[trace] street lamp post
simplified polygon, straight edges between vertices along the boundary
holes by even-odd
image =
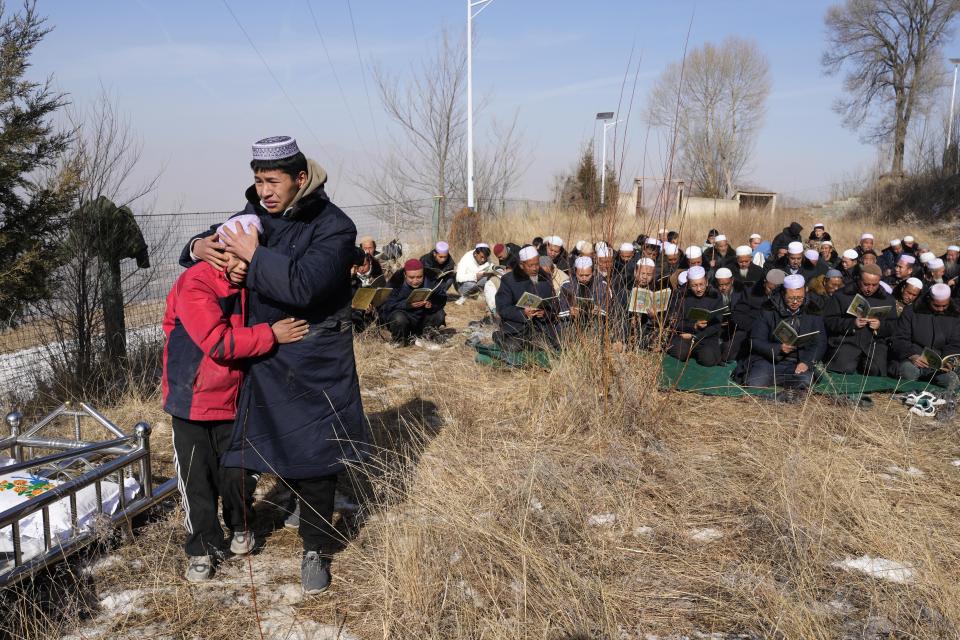
[[[472,22],[493,0],[467,0],[467,22],[466,26],[467,66],[467,206],[471,211],[475,209],[474,186],[473,124],[472,77]]]
[[[952,142],[952,132],[954,121],[954,110],[957,80],[958,65],[960,65],[960,58],[952,58],[948,60],[954,65],[954,73],[948,126],[947,149],[949,154],[949,148]]]
[[[600,197],[600,206],[603,207],[605,200],[605,184],[606,162],[606,137],[608,128],[617,125],[622,120],[617,120],[613,122],[608,122],[614,118],[614,112],[599,112],[596,116],[597,120],[604,121],[602,134],[603,138],[602,143],[601,174]]]

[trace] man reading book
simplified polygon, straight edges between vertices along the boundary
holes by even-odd
[[[539,348],[546,344],[553,346],[558,345],[555,323],[556,319],[555,305],[556,301],[551,279],[540,267],[540,255],[535,247],[528,245],[520,249],[518,264],[501,278],[501,283],[496,295],[496,312],[500,319],[500,329],[493,334],[494,341],[502,350],[514,352],[532,348]],[[517,305],[525,293],[545,300],[539,307]]]
[[[698,265],[690,268],[687,272],[687,285],[678,290],[673,298],[668,316],[673,330],[667,352],[679,360],[686,361],[692,357],[699,364],[706,366],[715,366],[720,364],[722,359],[719,334],[721,329],[722,307],[721,298],[714,288],[709,287],[704,268]]]
[[[422,261],[416,259],[409,259],[403,265],[404,281],[400,287],[395,288],[380,309],[380,314],[385,320],[394,343],[405,346],[429,332],[435,331],[445,324],[445,313],[444,309],[447,299],[446,293],[434,279],[425,277]]]
[[[839,373],[858,373],[875,376],[887,376],[888,343],[894,332],[897,320],[895,302],[892,296],[880,287],[881,269],[875,264],[862,265],[856,280],[835,293],[828,301],[824,313],[824,322],[829,335],[828,342],[829,352],[825,362],[827,370]],[[874,312],[854,315],[849,311],[857,296],[861,296],[858,302],[867,304],[865,311],[875,310]],[[883,308],[888,308],[882,315],[876,312]]]
[[[584,329],[589,326],[599,327],[599,322],[610,310],[610,292],[607,281],[594,270],[592,258],[587,256],[578,256],[574,262],[575,275],[561,285],[558,300],[559,315],[564,320],[563,329],[574,328]]]
[[[776,290],[763,305],[760,316],[752,326],[750,335],[751,345],[750,365],[746,378],[746,385],[754,387],[775,387],[789,389],[805,389],[811,385],[814,363],[819,360],[826,348],[826,339],[823,321],[818,313],[808,312],[806,308],[806,289],[804,277],[795,273],[784,278],[782,287]]]
[[[906,380],[918,380],[931,381],[953,393],[958,385],[958,377],[954,369],[958,359],[948,357],[960,354],[960,310],[951,298],[951,289],[947,284],[934,284],[914,305],[907,306],[898,320],[892,343],[892,360],[890,374]],[[930,362],[935,356],[945,361],[940,363]]]

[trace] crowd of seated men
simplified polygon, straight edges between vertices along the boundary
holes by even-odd
[[[569,248],[559,236],[536,237],[527,245],[478,243],[455,261],[446,242],[440,242],[426,255],[406,261],[389,280],[390,291],[378,305],[354,310],[354,325],[361,331],[375,319],[399,346],[435,336],[444,324],[448,295],[460,306],[472,298],[484,301],[485,315],[477,321],[494,326],[493,340],[501,350],[560,349],[566,337],[602,329],[617,349],[650,349],[707,367],[735,365],[734,378],[748,386],[802,389],[811,386],[817,365],[831,372],[929,381],[953,391],[959,383],[951,356],[960,356],[960,247],[951,245],[939,257],[910,235],[894,239],[880,250],[872,234],[863,232],[856,247],[836,247],[824,225],[818,223],[805,239],[801,224],[793,222],[768,242],[755,232],[741,245],[712,229],[704,244],[681,245],[679,233],[662,228],[657,235],[618,244],[580,240]],[[352,272],[355,289],[379,285],[373,281],[383,273],[372,239],[364,239]]]

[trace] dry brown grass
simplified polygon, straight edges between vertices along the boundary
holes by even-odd
[[[364,400],[379,450],[361,482],[372,513],[360,532],[335,559],[333,589],[323,597],[298,601],[298,538],[278,525],[285,491],[269,478],[262,483],[259,516],[266,547],[249,561],[230,561],[210,587],[183,583],[178,510],[141,529],[138,539],[113,551],[120,562],[75,575],[77,597],[56,611],[31,607],[23,597],[8,608],[25,637],[47,637],[69,628],[79,637],[259,638],[334,637],[341,626],[357,638],[644,638],[644,634],[717,633],[763,638],[960,638],[960,521],[957,517],[960,448],[956,425],[929,422],[882,398],[871,410],[841,408],[820,397],[789,408],[751,398],[715,398],[656,390],[656,362],[650,354],[616,353],[588,339],[578,340],[549,371],[502,371],[474,364],[471,353],[456,336],[442,351],[386,348],[374,335],[364,335],[356,345]],[[569,239],[588,236],[592,224],[547,213],[484,231],[490,241],[556,232]],[[835,567],[834,562],[867,555],[908,563],[914,570],[912,583],[899,584]],[[155,397],[133,401],[109,414],[125,425],[150,414],[158,446],[169,436],[169,422],[159,414]],[[130,612],[110,611],[103,598],[140,589]],[[460,328],[481,313],[479,302],[451,309],[451,324]],[[859,228],[833,223],[829,231],[846,242],[860,234]],[[735,238],[754,223],[716,225]],[[777,231],[790,217],[765,223]]]

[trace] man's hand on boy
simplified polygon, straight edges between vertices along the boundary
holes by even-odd
[[[271,328],[276,338],[278,344],[286,344],[300,341],[308,332],[309,326],[306,321],[293,318],[286,318],[273,324]]]
[[[228,259],[224,251],[224,245],[220,243],[217,235],[212,235],[205,237],[199,238],[193,242],[191,249],[191,253],[199,260],[206,262],[219,271],[223,271],[228,263]]]
[[[252,228],[248,232],[239,224],[236,231],[232,230],[230,225],[223,225],[221,238],[226,248],[226,251],[249,263],[252,259],[255,252],[259,245],[258,238],[258,233],[256,229]]]

